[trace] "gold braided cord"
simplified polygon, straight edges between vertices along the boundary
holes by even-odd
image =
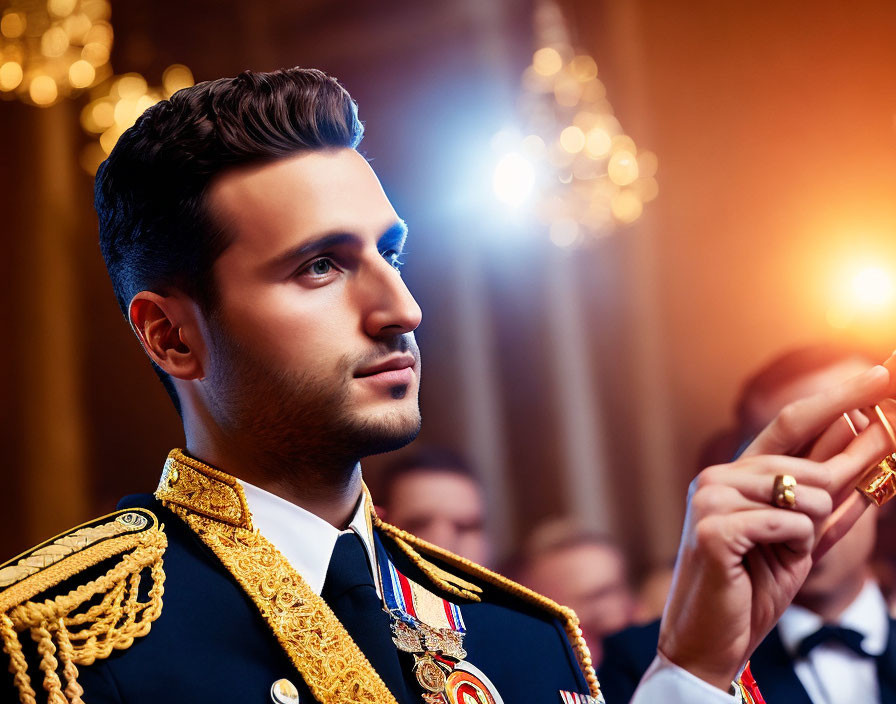
[[[165,504],[181,518],[214,553],[253,602],[317,700],[323,704],[397,704],[395,699],[371,664],[324,600],[313,591],[277,549],[256,531],[228,524],[187,510],[177,505]]]
[[[18,578],[3,585],[0,595],[0,612],[8,611],[11,607],[28,600],[41,593],[101,562],[132,549],[144,541],[144,532],[160,531],[157,519],[151,512],[140,509],[131,509],[110,514],[94,521],[91,526],[74,529],[75,533],[89,534],[73,545],[70,539],[73,533],[62,534],[3,566],[3,572],[16,571]],[[35,570],[31,562],[36,552],[44,553],[41,569]],[[62,552],[57,547],[68,551]]]
[[[31,685],[28,673],[28,665],[23,653],[21,643],[12,621],[8,615],[0,612],[0,633],[3,643],[3,649],[10,659],[9,671],[14,675],[14,683],[19,692],[20,701],[24,704],[36,704],[36,694]]]
[[[44,673],[44,688],[48,694],[47,700],[49,704],[66,704],[66,700],[63,694],[61,682],[57,674],[58,662],[54,656],[55,650],[52,635],[46,625],[43,623],[31,629],[31,635],[37,644],[37,652],[41,655],[40,668]]]
[[[430,579],[447,592],[465,598],[480,601],[477,595],[470,596],[468,591],[457,587],[439,576],[434,570],[434,566],[418,553],[418,549],[457,568],[467,574],[492,585],[552,615],[562,622],[593,697],[601,699],[600,687],[590,653],[579,624],[579,619],[571,608],[560,605],[548,598],[473,562],[429,543],[403,530],[385,522],[373,514],[373,525],[389,536]]]
[[[139,637],[146,635],[161,612],[164,587],[163,555],[167,545],[165,533],[152,514],[152,522],[138,523],[138,532],[117,537],[83,548],[83,553],[67,554],[64,559],[37,573],[32,573],[0,594],[0,602],[6,609],[0,613],[0,633],[21,702],[31,704],[37,699],[28,674],[27,662],[18,635],[27,630],[36,644],[48,704],[82,704],[83,689],[78,682],[78,665],[90,665],[97,659],[105,658],[115,649],[126,649]],[[113,548],[128,551],[104,574],[54,598],[14,603],[11,595],[44,591],[88,566],[113,556],[108,554]],[[146,601],[140,601],[141,572],[148,570],[152,581]],[[113,521],[123,516],[113,513]],[[65,680],[64,689],[59,669]]]
[[[56,634],[57,634],[59,659],[63,662],[63,674],[65,675],[66,683],[65,694],[71,704],[83,704],[81,697],[83,694],[83,689],[77,681],[78,671],[74,661],[74,652],[67,628],[66,629],[64,623],[57,622]]]

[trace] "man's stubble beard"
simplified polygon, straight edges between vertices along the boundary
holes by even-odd
[[[304,480],[330,481],[337,478],[332,475],[355,465],[361,458],[398,449],[410,443],[419,433],[421,421],[418,405],[414,405],[413,412],[397,409],[385,415],[365,418],[351,412],[349,405],[353,369],[358,362],[347,355],[340,359],[331,378],[317,378],[312,373],[270,368],[266,360],[232,337],[219,321],[209,321],[215,362],[209,374],[211,411],[223,431],[257,453],[258,469],[273,479],[294,480],[298,471]]]

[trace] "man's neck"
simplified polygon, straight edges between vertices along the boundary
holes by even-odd
[[[362,478],[360,464],[357,460],[322,462],[320,458],[313,462],[303,462],[245,444],[214,440],[208,434],[187,431],[187,453],[237,478],[250,483],[306,510],[340,529],[346,528],[352,519],[362,492]]]

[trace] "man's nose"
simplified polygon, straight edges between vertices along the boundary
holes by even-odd
[[[422,311],[398,272],[394,267],[379,257],[379,262],[368,272],[367,283],[361,294],[365,299],[366,314],[364,321],[365,332],[372,337],[376,338],[393,336],[411,332],[419,326],[422,318]]]

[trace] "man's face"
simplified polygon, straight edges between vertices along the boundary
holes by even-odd
[[[425,540],[480,564],[488,564],[490,555],[485,533],[483,497],[479,486],[469,478],[448,470],[426,468],[405,474],[396,479],[389,492],[386,520]]]
[[[602,638],[629,625],[634,607],[634,599],[626,579],[624,559],[619,551],[605,544],[587,542],[568,546],[546,552],[535,558],[527,570],[526,579],[527,586],[574,610],[579,618],[581,627],[595,661],[599,661]]]
[[[224,432],[248,437],[249,441],[273,453],[302,460],[333,459],[332,453],[346,454],[341,460],[396,448],[414,438],[419,428],[418,394],[420,373],[419,356],[413,334],[422,314],[398,273],[406,231],[365,158],[348,148],[315,151],[271,163],[226,172],[209,188],[208,205],[215,218],[232,233],[232,242],[213,266],[218,306],[205,321],[208,350],[202,391],[211,414]]]

